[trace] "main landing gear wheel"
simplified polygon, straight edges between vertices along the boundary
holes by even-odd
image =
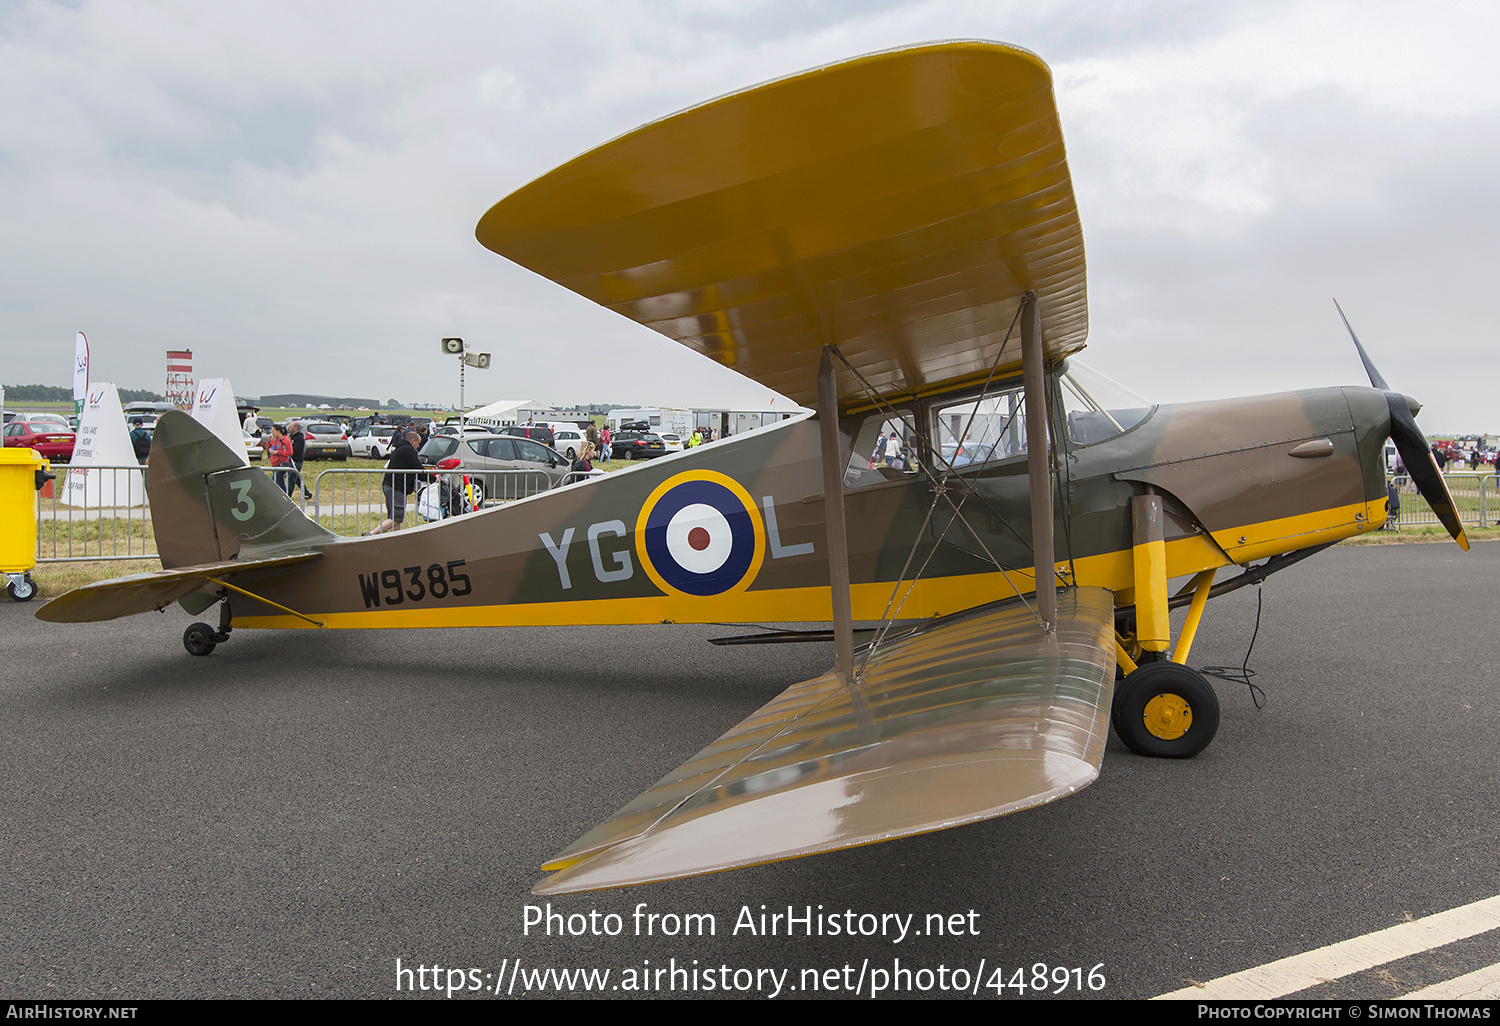
[[[1141,665],[1117,686],[1112,708],[1112,721],[1117,735],[1136,754],[1162,758],[1189,758],[1204,750],[1214,738],[1219,723],[1220,709],[1216,694],[1201,674],[1183,665],[1170,662],[1156,662]]]
[[[6,591],[11,600],[19,602],[29,601],[36,595],[37,587],[31,576],[27,574],[18,580],[12,578],[7,584]]]
[[[189,654],[195,656],[206,656],[212,653],[220,639],[217,632],[210,624],[198,622],[190,625],[185,631],[183,637],[183,645]]]

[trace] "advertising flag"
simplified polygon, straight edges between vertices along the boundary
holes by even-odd
[[[81,416],[88,393],[89,377],[89,355],[87,339],[83,332],[78,331],[75,340],[75,354],[73,376],[73,398],[75,406],[75,415]]]

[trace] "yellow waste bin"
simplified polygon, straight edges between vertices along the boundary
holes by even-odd
[[[29,572],[36,566],[37,534],[36,493],[51,476],[48,461],[30,448],[11,447],[0,449],[0,571],[7,579],[7,592],[13,601],[26,601],[35,596],[37,588]]]

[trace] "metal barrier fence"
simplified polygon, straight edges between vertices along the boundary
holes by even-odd
[[[1468,526],[1493,525],[1500,517],[1500,490],[1495,472],[1482,473],[1449,473],[1443,475],[1454,500],[1455,508],[1462,523]],[[1385,526],[1391,530],[1420,525],[1438,525],[1440,521],[1429,505],[1416,490],[1408,475],[1399,475],[1391,478],[1391,485],[1395,490],[1400,504],[1399,512],[1393,511]]]
[[[408,485],[402,495],[403,526],[419,524],[526,497],[602,475],[603,471],[569,472],[554,483],[549,473],[514,469],[473,476],[466,487],[463,472],[332,468],[320,471],[311,483],[312,499],[305,499],[295,470],[283,476],[292,500],[306,515],[337,535],[362,535],[386,519],[396,501],[387,499],[381,482],[390,473]],[[70,468],[65,464],[52,464],[56,480],[37,494],[37,562],[149,559],[158,556],[146,492],[143,466]],[[437,486],[433,492],[422,492],[430,484]],[[274,477],[272,468],[257,468]]]
[[[50,468],[56,479],[37,493],[37,559],[41,562],[147,559],[158,556],[146,496],[144,468],[139,465],[75,468],[54,462]]]

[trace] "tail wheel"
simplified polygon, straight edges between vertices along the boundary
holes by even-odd
[[[1189,758],[1204,750],[1215,737],[1220,717],[1219,702],[1213,689],[1199,673],[1183,665],[1169,662],[1156,662],[1141,665],[1117,686],[1112,709],[1112,721],[1117,735],[1135,754],[1163,758]]]
[[[185,631],[183,637],[184,647],[189,654],[195,656],[207,656],[214,651],[217,641],[217,631],[207,623],[198,622],[190,625]]]

